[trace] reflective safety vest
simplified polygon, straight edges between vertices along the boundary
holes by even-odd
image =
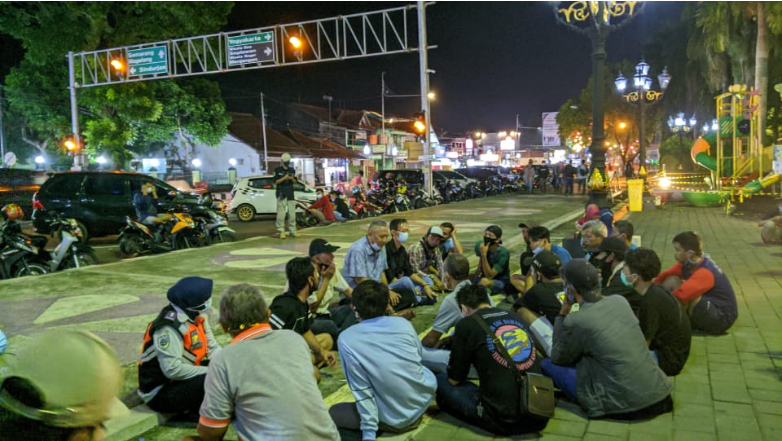
[[[166,326],[176,329],[183,338],[183,349],[182,353],[183,363],[191,365],[200,366],[202,361],[207,355],[208,345],[204,323],[205,317],[197,317],[194,324],[187,317],[185,321],[181,321],[177,311],[169,304],[160,313],[157,318],[148,325],[144,338],[141,356],[138,363],[139,390],[143,393],[148,393],[157,387],[170,381],[161,370],[153,338],[155,332]]]

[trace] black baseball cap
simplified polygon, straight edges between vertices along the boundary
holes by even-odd
[[[520,228],[528,228],[526,229],[532,228],[525,223],[523,222],[521,223],[519,223],[518,226]]]
[[[600,275],[597,269],[588,260],[581,258],[571,260],[564,265],[561,272],[562,277],[569,283],[573,285],[579,292],[586,292],[596,289],[600,284]]]
[[[550,251],[544,250],[529,258],[529,264],[535,267],[536,271],[540,273],[547,278],[551,279],[557,277],[562,267],[561,261],[557,255]],[[526,258],[525,260],[525,266],[527,263]]]
[[[339,246],[334,246],[324,239],[315,239],[310,243],[309,250],[309,256],[312,257],[319,254],[326,253],[332,253],[340,248]]]
[[[599,246],[599,250],[604,251],[609,253],[620,254],[624,254],[628,248],[624,240],[618,237],[608,237],[603,240]]]
[[[485,229],[485,231],[489,231],[493,233],[496,237],[499,240],[502,236],[502,228],[497,225],[491,225]]]

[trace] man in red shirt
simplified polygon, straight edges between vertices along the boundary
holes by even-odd
[[[673,238],[674,254],[677,263],[669,269],[663,272],[655,279],[655,283],[661,284],[672,291],[673,295],[685,306],[690,317],[692,328],[714,335],[724,334],[734,323],[738,315],[737,304],[734,291],[729,280],[722,270],[707,256],[703,254],[701,237],[693,231],[688,231],[679,234]]]
[[[328,225],[331,223],[336,221],[332,204],[329,197],[323,197],[323,190],[317,189],[316,194],[317,198],[316,202],[312,203],[309,208],[310,212],[320,221],[318,226]]]

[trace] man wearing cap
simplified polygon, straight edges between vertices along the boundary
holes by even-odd
[[[535,284],[514,303],[512,309],[520,315],[524,323],[534,335],[537,347],[546,354],[551,354],[553,330],[553,323],[562,306],[564,299],[563,283],[559,274],[562,266],[560,258],[550,251],[543,250],[539,252],[531,259],[530,268],[530,277],[535,280]]]
[[[334,366],[336,359],[331,351],[334,341],[328,333],[315,334],[311,328],[310,309],[307,303],[309,297],[320,284],[320,273],[310,257],[297,257],[287,262],[285,271],[288,282],[286,292],[274,298],[270,306],[271,315],[269,322],[274,329],[285,329],[292,330],[301,335],[307,343],[313,355],[313,364],[318,365],[325,363]],[[319,381],[319,375],[316,371],[316,376]]]
[[[477,270],[473,275],[472,281],[490,289],[494,293],[498,293],[503,292],[505,287],[509,282],[510,277],[509,262],[509,252],[505,247],[501,246],[502,229],[497,225],[490,225],[484,232],[484,236],[482,241],[477,241],[474,247],[475,253],[480,259]]]
[[[167,295],[170,304],[163,308],[156,319],[148,325],[143,342],[142,352],[138,365],[139,395],[152,410],[162,413],[178,414],[192,412],[196,414],[204,395],[204,380],[206,375],[208,360],[218,352],[220,348],[209,325],[205,312],[211,308],[213,280],[199,277],[187,277],[180,280],[168,290]]]
[[[108,344],[88,331],[58,330],[36,335],[24,343],[14,357],[6,357],[8,364],[0,369],[0,439],[19,441],[57,440],[78,441],[98,441],[104,438],[104,423],[110,419],[129,413],[118,399],[123,380],[121,368],[114,352]]]
[[[329,416],[316,383],[307,345],[300,336],[289,330],[272,330],[269,321],[269,311],[262,292],[249,284],[239,284],[226,289],[221,296],[219,324],[233,340],[210,363],[205,386],[205,396],[200,408],[198,431],[204,440],[222,440],[229,425],[233,425],[239,438],[246,441],[279,439],[302,440],[339,440],[337,429]]]
[[[309,247],[309,256],[317,267],[321,277],[317,290],[310,295],[308,299],[310,310],[315,316],[310,328],[314,334],[328,333],[334,341],[338,340],[338,335],[346,328],[356,323],[355,317],[348,305],[344,305],[332,307],[332,304],[337,302],[341,295],[349,299],[352,294],[352,290],[336,267],[333,253],[340,248],[321,238],[312,240]]]
[[[565,300],[555,321],[551,357],[542,361],[543,372],[554,380],[555,385],[570,398],[575,400],[590,418],[609,416],[618,419],[635,419],[650,418],[672,410],[673,404],[670,394],[673,388],[671,381],[657,365],[648,349],[638,321],[626,299],[620,296],[603,297],[600,293],[599,275],[597,269],[584,259],[573,259],[563,267],[561,274],[565,288]],[[571,307],[577,303],[580,307],[577,313],[570,314]]]
[[[441,292],[445,290],[445,287],[441,280],[443,267],[443,258],[439,247],[444,241],[444,234],[442,229],[438,226],[431,226],[428,230],[426,235],[411,245],[408,251],[409,258],[412,269],[424,280],[431,281],[436,290]]]
[[[285,231],[285,220],[287,214],[288,230],[293,237],[299,237],[296,229],[295,208],[296,210],[293,184],[297,182],[294,169],[291,165],[291,157],[289,153],[284,153],[281,157],[282,163],[280,167],[275,168],[274,173],[274,180],[276,187],[275,193],[277,201],[277,209],[276,228],[280,235],[280,239],[284,239],[288,237],[288,232]]]
[[[627,246],[622,238],[614,236],[604,239],[599,246],[599,252],[592,262],[601,272],[601,282],[602,292],[604,296],[611,295],[620,295],[626,298],[637,317],[640,309],[641,296],[634,290],[623,283],[621,279],[621,275],[622,269],[625,265],[624,259]]]

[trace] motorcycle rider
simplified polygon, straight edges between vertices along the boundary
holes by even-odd
[[[141,357],[138,366],[139,395],[152,410],[163,413],[183,414],[188,413],[197,419],[199,410],[204,397],[204,383],[207,371],[208,359],[214,357],[221,349],[210,328],[205,314],[211,307],[213,280],[199,277],[185,277],[168,290],[167,297],[169,303],[148,326],[144,338]]]
[[[156,206],[158,201],[158,198],[155,187],[152,183],[148,182],[141,185],[141,190],[133,195],[133,203],[137,216],[137,220],[143,224],[155,227],[162,225],[171,220],[172,216],[166,213],[158,214]],[[160,228],[156,228],[154,232],[156,239],[161,240]]]

